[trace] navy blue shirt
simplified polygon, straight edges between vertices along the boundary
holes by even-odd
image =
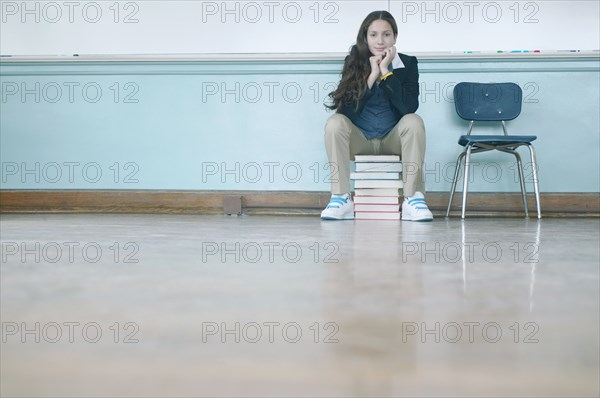
[[[377,138],[381,138],[387,135],[398,122],[400,118],[392,109],[389,99],[385,95],[377,81],[372,88],[374,92],[367,100],[362,111],[356,115],[351,120],[363,133],[367,139]]]
[[[372,88],[365,93],[358,103],[351,103],[341,104],[337,111],[346,116],[362,131],[366,138],[381,137],[386,135],[404,115],[415,112],[418,108],[419,84],[418,59],[414,57],[399,53],[400,58],[404,66],[393,70],[393,74],[383,81],[374,84]]]

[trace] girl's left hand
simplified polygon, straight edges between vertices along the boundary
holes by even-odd
[[[397,47],[393,46],[384,51],[384,56],[382,60],[379,64],[381,75],[384,75],[388,73],[388,67],[394,58],[396,54],[396,48]]]

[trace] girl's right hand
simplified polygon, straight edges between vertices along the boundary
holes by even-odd
[[[371,67],[371,75],[378,75],[380,74],[380,70],[379,65],[382,60],[382,58],[383,57],[375,55],[377,56],[371,56],[369,59]]]
[[[371,72],[367,80],[367,85],[369,89],[371,89],[376,80],[379,78],[380,74],[380,69],[379,65],[383,57],[379,56],[371,56],[369,59],[371,67]]]

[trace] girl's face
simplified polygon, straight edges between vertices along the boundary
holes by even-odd
[[[370,25],[367,31],[367,41],[368,47],[372,55],[381,55],[385,49],[389,48],[395,45],[396,41],[392,27],[386,20],[375,20]]]

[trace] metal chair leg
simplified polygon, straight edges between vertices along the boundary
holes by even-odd
[[[465,155],[465,154],[464,150],[457,158],[456,167],[453,180],[449,199],[447,209],[446,216],[448,218],[451,207],[456,188],[459,173],[461,162]]]
[[[534,188],[535,191],[536,203],[538,219],[541,219],[540,197],[539,190],[539,183],[537,173],[537,165],[535,151],[532,145],[530,144],[526,146],[529,148],[532,164],[532,168]]]
[[[464,219],[465,215],[467,199],[468,191],[468,182],[470,162],[470,158],[472,149],[472,146],[468,145],[466,152],[464,177],[463,186],[462,209],[461,218]]]
[[[524,181],[524,176],[522,163],[520,155],[515,151],[510,152],[516,157],[518,169],[520,185],[523,203],[524,206],[525,216],[527,218],[529,217],[528,212],[528,207],[526,193],[526,189]]]

